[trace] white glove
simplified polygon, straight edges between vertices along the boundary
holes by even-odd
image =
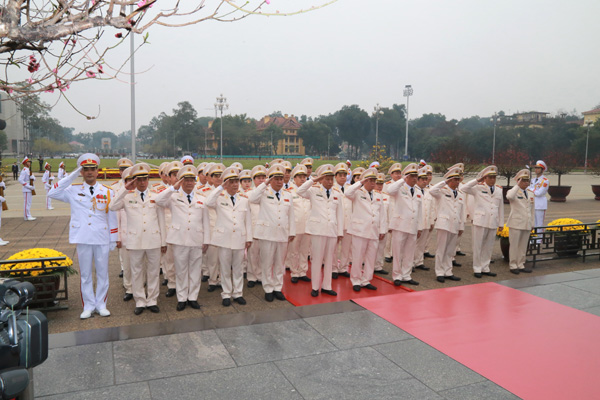
[[[109,250],[111,251],[115,250],[117,245],[116,241],[111,241],[109,245]]]
[[[33,175],[30,175],[30,180],[31,178],[34,182],[36,180],[35,175],[31,174]]]
[[[49,179],[49,181],[51,181],[55,179],[55,177],[54,176],[50,176]]]
[[[0,182],[0,187],[5,188],[6,188],[5,182]]]
[[[30,190],[35,190],[35,187],[31,185],[28,184],[24,186],[26,187],[26,188]]]
[[[0,197],[0,203],[1,203],[5,202],[5,198],[1,196]]]

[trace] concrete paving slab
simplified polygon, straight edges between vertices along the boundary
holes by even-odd
[[[600,269],[596,268],[597,269],[592,269],[577,271],[577,273],[582,274],[588,276],[600,277]]]
[[[240,366],[247,365],[329,352],[336,350],[334,346],[302,319],[287,321],[222,329],[215,330],[219,337],[239,367]]]
[[[581,310],[595,315],[600,316],[600,306],[595,307],[587,308],[585,308]]]
[[[551,284],[545,285],[518,289],[537,296],[552,301],[571,307],[578,309],[583,309],[600,306],[600,295],[598,295],[562,284]]]
[[[376,350],[433,390],[439,391],[462,386],[487,380],[485,378],[439,351],[417,339],[411,339],[402,341],[374,346],[372,347]]]
[[[367,310],[307,318],[304,320],[331,342],[339,349],[344,349],[375,345],[376,344],[386,343],[413,338],[413,336],[409,334]]]
[[[534,276],[497,282],[498,283],[508,287],[511,287],[517,289],[526,287],[530,286],[534,286],[550,284],[555,283],[560,283],[579,280],[588,278],[585,276],[583,276],[577,272],[566,272],[562,273],[559,273],[547,275]]]
[[[43,400],[87,400],[110,399],[144,400],[151,399],[150,390],[147,382],[142,382],[138,383],[119,385],[100,389],[86,390],[50,396],[36,397],[36,399]]]
[[[481,399],[490,400],[517,400],[521,399],[503,388],[490,381],[481,382],[472,384],[443,391],[439,393],[449,400],[483,400]]]
[[[182,400],[213,399],[217,400],[226,399],[260,399],[264,400],[297,399],[303,399],[291,384],[273,363],[269,363],[248,366],[163,379],[154,380],[149,383],[153,399],[175,399]]]
[[[214,331],[204,331],[163,336],[128,340],[113,343],[115,372],[115,380],[116,384],[141,381],[200,372],[234,367],[235,363],[216,335]]]
[[[374,398],[379,399],[442,399],[439,395],[413,377],[372,348],[366,347],[339,351],[332,353],[274,362],[305,399],[323,399],[342,398],[346,400]]]
[[[569,282],[564,282],[565,285],[599,295],[600,295],[600,277],[588,279]]]

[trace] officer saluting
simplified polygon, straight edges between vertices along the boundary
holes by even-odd
[[[511,210],[507,222],[509,229],[509,239],[510,243],[509,258],[510,273],[518,274],[521,272],[530,273],[533,271],[529,268],[525,268],[526,254],[531,231],[534,221],[534,209],[535,205],[534,196],[534,192],[529,185],[530,181],[530,173],[528,169],[523,169],[516,174],[515,179],[517,183],[512,189],[508,191],[506,196],[510,203]]]
[[[95,154],[87,153],[79,157],[77,163],[79,167],[67,177],[54,184],[48,194],[50,198],[69,203],[71,207],[71,216],[69,238],[69,242],[77,244],[77,251],[80,268],[81,292],[84,311],[80,315],[80,319],[88,319],[95,310],[100,316],[109,316],[110,312],[106,308],[107,293],[109,285],[108,272],[109,251],[115,249],[118,238],[118,226],[117,215],[108,208],[114,196],[114,192],[106,186],[97,183],[98,169],[100,159]],[[73,180],[78,176],[80,171],[83,178],[84,184],[72,184]],[[92,263],[95,263],[96,280],[96,291],[94,295]]]

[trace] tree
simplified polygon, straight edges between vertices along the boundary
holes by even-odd
[[[339,129],[339,133],[342,140],[346,141],[350,147],[349,151],[350,155],[349,156],[355,159],[357,158],[365,137],[367,137],[370,131],[371,123],[369,115],[357,105],[350,106],[343,106],[342,109],[337,112],[337,119],[336,124]]]
[[[332,139],[332,131],[330,127],[323,122],[317,120],[304,123],[298,133],[298,136],[303,139],[303,141],[307,154],[317,155],[337,154],[339,151],[339,147]]]
[[[507,180],[507,186],[510,186],[510,179],[515,176],[517,172],[524,168],[529,158],[528,154],[516,147],[513,147],[497,153],[495,158],[495,162],[498,169],[498,174],[505,177]]]
[[[569,173],[575,168],[576,164],[576,157],[571,153],[567,151],[551,151],[546,155],[545,160],[548,166],[549,171],[554,173],[558,175],[558,186],[561,186],[561,176]]]

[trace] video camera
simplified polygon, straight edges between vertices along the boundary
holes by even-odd
[[[38,311],[23,309],[34,299],[35,287],[30,282],[23,282],[13,279],[0,279],[0,394],[2,399],[14,399],[25,390],[29,383],[29,374],[27,370],[43,363],[48,358],[48,323],[46,317]]]

